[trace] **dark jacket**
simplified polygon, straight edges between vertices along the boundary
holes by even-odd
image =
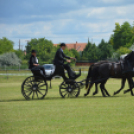
[[[66,60],[65,59],[65,58],[70,59],[70,57],[66,56],[61,49],[61,48],[57,50],[54,60],[54,64],[57,65],[63,65]]]
[[[29,62],[29,69],[31,69],[35,66],[32,64],[38,64],[37,59],[38,58],[32,55],[31,56]]]

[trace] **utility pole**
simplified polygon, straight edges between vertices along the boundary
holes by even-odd
[[[27,42],[27,46],[29,41],[30,43],[30,40],[24,40]]]
[[[88,45],[89,43],[89,36],[88,38]]]
[[[19,40],[19,51],[20,49],[20,38]]]
[[[23,50],[23,44],[22,46],[19,38],[19,50]]]

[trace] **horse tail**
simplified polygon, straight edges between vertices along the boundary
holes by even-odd
[[[88,83],[90,79],[91,75],[92,66],[93,66],[92,64],[89,68],[88,73],[86,80],[86,90],[88,87],[89,83]]]

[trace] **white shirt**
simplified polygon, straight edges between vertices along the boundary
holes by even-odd
[[[38,58],[36,56],[36,61],[38,64]]]
[[[61,48],[62,53],[63,51],[63,49]]]

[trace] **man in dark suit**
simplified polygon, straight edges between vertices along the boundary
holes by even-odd
[[[64,64],[65,60],[67,63],[70,63],[72,61],[69,59],[72,59],[76,61],[76,58],[66,56],[63,52],[64,49],[65,51],[66,45],[65,43],[61,43],[60,46],[61,47],[57,50],[54,60],[54,65],[60,65],[64,67],[64,69],[66,69],[68,73],[70,79],[75,79],[81,75],[81,71],[79,74],[77,74],[73,71],[71,69],[69,65],[67,64]]]
[[[38,60],[36,56],[36,52],[37,51],[33,50],[32,50],[31,54],[32,52],[29,62],[29,69],[34,70],[42,70],[43,71],[43,75],[45,75],[45,71],[43,66],[41,66],[38,64]]]

